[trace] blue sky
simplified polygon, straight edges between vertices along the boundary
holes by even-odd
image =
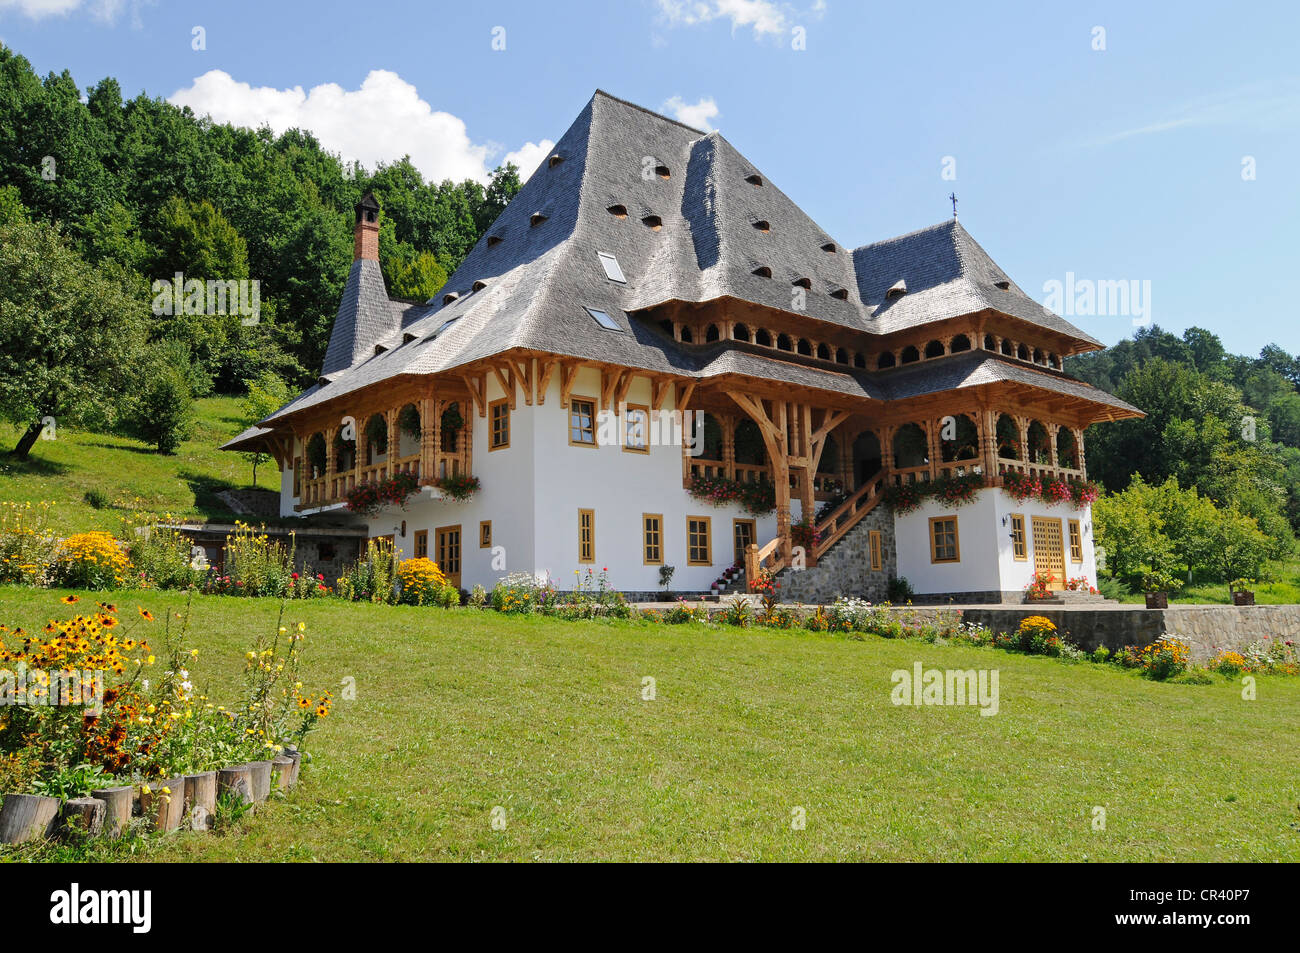
[[[1300,154],[1300,5],[1263,2],[1232,8],[1206,3],[988,3],[872,4],[843,0],[644,0],[492,2],[154,2],[127,0],[0,0],[0,39],[29,58],[40,73],[68,68],[83,87],[112,74],[129,96],[142,90],[209,110],[220,119],[306,125],[332,150],[367,163],[408,154],[429,175],[481,175],[508,155],[534,164],[598,89],[716,128],[837,239],[852,247],[942,221],[952,213],[946,195],[957,192],[962,223],[1027,292],[1045,301],[1048,281],[1149,281],[1151,318],[1173,332],[1197,324],[1219,333],[1230,350],[1252,354],[1269,341],[1300,352],[1297,158]],[[1108,344],[1133,332],[1132,317],[1074,314],[1069,319]],[[206,48],[194,50],[197,26]]]

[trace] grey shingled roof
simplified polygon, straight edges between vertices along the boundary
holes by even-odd
[[[743,357],[677,344],[627,314],[671,301],[700,302],[727,296],[869,334],[881,334],[991,308],[1094,344],[1092,339],[1034,302],[1012,283],[1005,292],[992,283],[1007,278],[957,222],[849,251],[833,239],[716,132],[707,134],[598,91],[557,144],[540,166],[435,296],[424,306],[389,301],[377,263],[361,261],[352,266],[322,369],[329,384],[313,387],[270,417],[269,421],[387,379],[444,372],[513,349],[529,349],[651,371],[705,377],[743,366],[752,375],[783,374],[776,361],[753,355]],[[800,369],[837,389],[852,379],[866,397],[871,374]],[[624,285],[607,279],[596,252],[615,254],[628,281]],[[604,309],[625,331],[603,331],[585,309]],[[794,280],[810,280],[803,311],[795,307]],[[885,303],[884,290],[903,277],[909,293]],[[663,221],[656,231],[641,221],[652,214]],[[615,204],[627,208],[623,219],[606,211]],[[773,271],[770,279],[752,274],[764,264]],[[830,296],[836,288],[849,290],[847,301]],[[536,226],[529,221],[536,212],[546,217]],[[760,175],[761,186],[745,180]],[[667,179],[655,172],[666,165]]]

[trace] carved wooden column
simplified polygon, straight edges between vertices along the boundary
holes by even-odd
[[[369,453],[370,445],[370,440],[368,431],[369,415],[363,415],[360,419],[363,423],[359,424],[355,444],[356,448],[357,466],[363,466],[371,462]]]
[[[335,439],[339,431],[337,427],[330,427],[325,430],[326,452],[326,490],[329,496],[334,497],[338,491],[336,486],[338,458]]]
[[[1076,448],[1077,464],[1083,479],[1087,479],[1083,437],[1084,432],[1084,428],[1077,428],[1073,430],[1076,441]]]
[[[1057,435],[1060,429],[1060,424],[1049,423],[1044,426],[1047,432],[1049,447],[1049,459],[1053,469],[1059,468],[1057,448]]]
[[[812,460],[811,433],[811,406],[807,404],[796,405],[795,417],[798,448],[797,454],[804,462],[800,482],[801,520],[811,523],[815,514],[815,492],[814,485],[815,475],[814,468],[816,462]]]
[[[1028,441],[1029,418],[1022,415],[1016,415],[1015,420],[1018,429],[1019,441],[1019,457],[1022,463],[1026,465],[1033,465],[1033,463]]]
[[[773,401],[773,410],[772,417],[777,425],[778,433],[775,441],[772,465],[775,484],[777,528],[781,558],[788,566],[792,557],[790,493],[789,440],[789,421],[787,404],[783,401]]]
[[[385,411],[385,420],[387,428],[387,440],[386,471],[389,478],[393,477],[396,473],[396,461],[400,455],[400,430],[399,423],[400,409],[395,408]]]
[[[430,395],[420,398],[418,406],[421,427],[420,436],[420,467],[419,474],[421,483],[427,483],[435,478],[435,465],[438,434],[437,427],[436,400]]]
[[[735,466],[735,429],[738,419],[733,415],[728,414],[720,416],[720,423],[723,428],[722,457],[724,473],[729,480],[737,477]]]
[[[921,425],[924,429],[926,438],[929,476],[932,481],[938,477],[940,456],[939,449],[939,431],[941,418],[931,418],[922,421]]]

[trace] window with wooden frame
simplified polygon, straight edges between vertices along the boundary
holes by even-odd
[[[662,534],[663,524],[662,514],[643,514],[643,565],[663,565],[663,554],[662,550],[663,538]]]
[[[711,550],[711,517],[687,516],[687,558],[688,565],[712,565]]]
[[[1080,521],[1071,519],[1068,524],[1070,556],[1071,561],[1078,563],[1083,562],[1083,553],[1082,546]]]
[[[733,519],[733,557],[735,565],[744,566],[745,554],[749,546],[756,541],[756,523],[754,519]]]
[[[1011,534],[1013,549],[1013,559],[1020,561],[1027,561],[1027,550],[1024,514],[1014,513],[1010,514]]]
[[[442,527],[435,529],[437,554],[436,562],[452,585],[459,587],[460,583],[461,563],[461,525]]]
[[[492,524],[490,520],[488,521],[480,521],[479,528],[479,544],[480,548],[490,548],[492,545]]]
[[[959,561],[959,547],[957,523],[957,517],[938,517],[929,519],[930,529],[930,537],[931,559],[932,563],[951,562]]]
[[[869,547],[870,569],[873,571],[881,571],[883,568],[883,539],[881,531],[875,530],[869,531]]]
[[[414,558],[427,558],[428,554],[428,531],[423,530],[414,532]]]
[[[295,457],[293,463],[293,497],[300,497],[302,489],[302,457]]]
[[[579,509],[578,515],[579,532],[578,537],[578,562],[582,564],[594,563],[594,510],[588,509]]]
[[[595,399],[571,396],[569,404],[569,444],[577,446],[596,446],[596,406]]]
[[[625,452],[649,453],[649,408],[644,405],[627,405],[624,414],[624,435],[623,448]]]
[[[510,409],[508,399],[503,398],[489,402],[490,439],[489,444],[489,450],[508,448],[510,444]]]

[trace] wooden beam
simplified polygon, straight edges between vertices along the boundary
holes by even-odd
[[[653,378],[651,382],[652,390],[652,410],[657,411],[661,410],[665,401],[671,383],[671,379],[663,378]]]
[[[547,360],[542,364],[540,376],[536,383],[536,397],[538,405],[543,405],[552,375],[558,364],[556,360]]]
[[[486,376],[480,376],[476,379],[467,374],[461,376],[468,389],[473,403],[480,417],[486,417]]]
[[[509,406],[512,411],[516,408],[516,392],[513,366],[507,363],[505,374],[500,367],[493,365],[491,369],[507,398]]]
[[[570,397],[573,385],[578,369],[578,364],[571,362],[564,362],[561,366],[561,407],[567,409],[569,406]]]

